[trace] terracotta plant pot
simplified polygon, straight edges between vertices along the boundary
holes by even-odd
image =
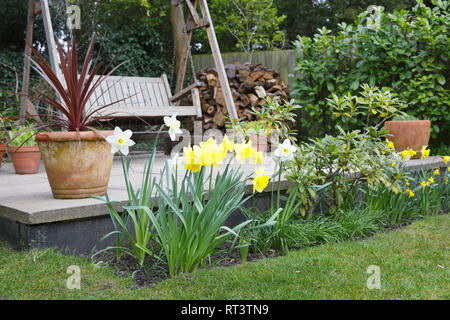
[[[423,146],[428,145],[430,137],[431,124],[429,120],[403,120],[401,121],[386,121],[385,124],[386,128],[392,136],[389,137],[389,140],[393,142],[397,152],[400,152],[409,148],[414,150],[418,153],[412,158],[420,158],[421,154],[420,150],[421,150]]]
[[[11,157],[12,162],[15,169],[16,174],[36,174],[39,170],[41,156],[39,148],[36,144],[32,146],[8,146],[8,152]]]
[[[0,144],[0,166],[1,166],[4,154],[6,149],[6,145],[2,144]]]
[[[265,153],[267,150],[267,140],[268,140],[266,135],[253,135],[249,137],[252,146],[257,149],[258,152],[261,152]]]
[[[94,132],[88,131],[77,134],[77,132],[57,132],[37,133],[36,139],[40,148],[47,175],[52,191],[54,198],[86,198],[95,195],[105,195],[108,186],[111,170],[113,158],[113,154],[111,154],[111,147],[104,138],[115,133],[112,131],[104,131]]]

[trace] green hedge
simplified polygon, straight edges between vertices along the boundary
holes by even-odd
[[[333,134],[335,130],[335,120],[326,105],[326,99],[333,93],[341,95],[358,92],[360,84],[367,83],[384,88],[389,88],[408,104],[405,112],[418,118],[432,120],[432,145],[449,144],[450,97],[449,84],[449,54],[450,48],[448,32],[450,1],[433,0],[433,7],[428,7],[419,0],[416,6],[409,11],[403,10],[387,14],[381,6],[373,13],[363,12],[353,24],[340,23],[338,35],[332,35],[330,30],[323,28],[312,38],[299,37],[295,44],[297,54],[296,67],[300,74],[295,83],[293,93],[299,96],[298,102],[303,108],[298,120],[299,130],[302,134],[310,136],[320,136],[326,133]]]

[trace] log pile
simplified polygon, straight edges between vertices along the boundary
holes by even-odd
[[[251,112],[252,107],[258,108],[267,102],[263,99],[267,96],[272,98],[278,96],[283,99],[289,101],[289,88],[282,80],[278,72],[272,69],[265,68],[260,64],[241,63],[237,62],[225,66],[226,71],[237,113],[239,118],[249,121],[257,120]],[[197,79],[205,84],[199,88],[203,117],[203,129],[206,130],[211,128],[224,129],[226,120],[228,113],[217,73],[214,68],[207,68],[197,72]]]

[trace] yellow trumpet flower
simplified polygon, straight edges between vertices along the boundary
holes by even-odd
[[[256,175],[253,181],[253,194],[256,191],[260,193],[267,187],[269,180],[269,176],[263,174],[264,170],[264,167],[261,166],[255,170]]]
[[[427,149],[427,145],[424,145],[421,150],[421,159],[427,159],[425,158],[429,157],[430,153],[430,149]]]

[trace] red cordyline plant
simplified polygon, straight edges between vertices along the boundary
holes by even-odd
[[[27,42],[27,43],[37,58],[28,57],[34,63],[34,68],[51,87],[55,91],[57,98],[52,97],[38,90],[34,90],[38,95],[37,99],[57,109],[62,115],[55,120],[55,124],[70,131],[86,131],[90,124],[101,119],[107,118],[107,115],[99,115],[99,111],[125,99],[118,100],[92,110],[88,109],[88,101],[97,87],[113,72],[121,65],[119,65],[112,69],[108,72],[116,57],[115,56],[95,81],[94,78],[98,73],[103,63],[96,59],[92,67],[92,56],[96,37],[94,36],[91,41],[82,65],[80,75],[78,72],[78,61],[76,45],[74,37],[71,46],[69,41],[66,57],[64,54],[60,44],[56,40],[58,51],[62,74],[64,79],[59,79],[57,75],[35,48]]]

